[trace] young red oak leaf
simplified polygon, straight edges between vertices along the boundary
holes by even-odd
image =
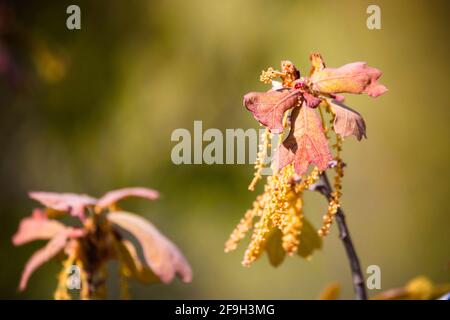
[[[43,264],[52,258],[66,247],[67,240],[79,238],[85,235],[84,229],[68,227],[54,220],[48,220],[46,217],[38,216],[35,213],[30,217],[23,219],[16,234],[13,237],[13,245],[21,245],[34,240],[42,240],[51,239],[45,246],[34,253],[26,264],[23,272],[21,278],[19,289],[21,291],[25,289],[28,281],[33,272]]]
[[[298,104],[298,98],[301,93],[300,90],[295,90],[291,91],[289,90],[275,91],[271,90],[267,92],[252,92],[245,95],[243,103],[244,105],[260,123],[269,128],[272,133],[281,133],[283,130],[283,126],[282,122],[284,113]]]
[[[353,135],[360,141],[363,137],[367,138],[366,135],[366,126],[364,121],[360,114],[343,104],[335,100],[327,99],[327,101],[332,111],[335,115],[333,126],[335,132],[343,138],[348,136]]]
[[[321,99],[316,97],[309,93],[305,92],[304,91],[303,96],[304,100],[307,107],[312,108],[314,108],[318,106],[322,100]]]
[[[45,240],[53,238],[57,233],[65,229],[67,227],[58,221],[47,219],[47,218],[41,209],[34,209],[32,216],[23,219],[20,223],[19,228],[15,235],[13,236],[12,241],[15,246],[20,245],[36,240]]]
[[[151,200],[155,200],[159,197],[159,193],[156,191],[148,188],[138,187],[134,187],[132,188],[126,188],[114,190],[107,193],[97,200],[97,199],[87,195],[70,193],[37,192],[30,192],[29,197],[39,202],[45,206],[56,211],[67,212],[74,216],[84,219],[85,212],[84,212],[87,207],[95,208],[98,212],[110,206],[123,199],[130,197],[139,197]]]
[[[126,212],[111,212],[108,216],[108,220],[128,232],[135,237],[139,244],[142,248],[146,263],[159,278],[165,283],[170,282],[177,273],[180,276],[181,280],[189,283],[192,279],[192,273],[191,268],[187,261],[176,246],[156,229],[151,223],[140,217]]]
[[[19,286],[19,290],[22,291],[26,288],[27,283],[32,273],[43,264],[52,258],[62,250],[63,250],[66,244],[68,237],[68,233],[66,230],[62,230],[55,235],[45,246],[34,253],[30,258],[26,264],[23,272],[21,278]]]
[[[368,67],[365,62],[353,62],[337,68],[325,68],[312,74],[310,78],[313,89],[322,93],[330,94],[339,93],[352,93],[356,94],[367,93],[369,96],[376,97],[387,91],[387,88],[383,85],[378,83],[377,80],[381,77],[382,72],[376,68]]]
[[[324,132],[322,124],[320,119],[314,110],[303,105],[301,108],[294,109],[292,113],[292,125],[291,130],[288,136],[280,146],[277,152],[276,161],[278,161],[278,170],[293,162],[296,173],[302,175],[306,172],[310,164],[314,164],[322,171],[327,169],[332,158]]]
[[[311,66],[310,73],[310,77],[315,73],[322,70],[326,67],[322,57],[321,54],[317,53],[311,53],[310,56]],[[345,100],[345,97],[341,95],[333,94],[328,94],[334,99],[341,102]]]
[[[75,216],[82,218],[84,217],[84,209],[88,206],[95,205],[98,200],[87,195],[68,193],[39,192],[30,192],[29,197],[39,202],[45,206],[54,210],[61,211],[66,211]]]
[[[151,189],[139,187],[134,187],[132,188],[127,188],[119,189],[108,192],[99,199],[96,205],[97,209],[103,209],[123,199],[130,197],[137,197],[144,198],[150,200],[155,200],[159,198],[159,193],[156,191]]]

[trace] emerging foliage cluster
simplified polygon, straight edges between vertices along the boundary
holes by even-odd
[[[35,209],[31,216],[23,219],[17,232],[13,237],[13,245],[20,245],[36,240],[49,240],[45,246],[34,253],[26,264],[19,286],[19,290],[24,290],[32,273],[50,258],[57,257],[62,261],[63,268],[58,279],[58,284],[55,294],[55,299],[70,299],[76,297],[84,299],[106,298],[107,263],[111,260],[117,260],[119,264],[119,273],[122,298],[129,298],[128,279],[132,278],[143,283],[170,282],[176,274],[185,282],[190,282],[192,278],[191,267],[176,246],[156,229],[152,224],[141,217],[131,213],[123,211],[118,207],[117,202],[128,197],[138,197],[154,200],[160,196],[157,191],[145,188],[126,188],[108,192],[99,199],[84,195],[67,193],[63,194],[46,192],[31,192],[29,196],[45,207]],[[81,272],[81,292],[70,292],[68,269],[75,264]],[[75,226],[68,226],[62,223],[61,218],[72,216],[78,220]]]
[[[338,68],[327,68],[320,54],[315,53],[310,56],[312,66],[308,77],[303,77],[291,61],[282,61],[280,71],[271,68],[262,72],[260,80],[265,83],[272,83],[272,88],[266,92],[251,92],[244,96],[244,105],[266,129],[257,159],[255,176],[249,187],[253,191],[256,183],[260,178],[271,135],[287,133],[287,137],[278,146],[272,166],[273,175],[268,176],[264,191],[256,200],[232,233],[225,246],[225,251],[234,250],[250,229],[254,228],[250,243],[244,255],[243,265],[248,266],[266,251],[272,264],[277,265],[282,262],[286,253],[290,255],[296,253],[308,257],[322,245],[320,237],[327,235],[334,217],[340,205],[343,172],[344,164],[340,156],[343,139],[353,134],[360,141],[365,135],[366,124],[360,114],[343,104],[344,97],[340,93],[367,94],[375,98],[387,91],[386,87],[378,83],[381,73],[378,69],[367,66],[363,61],[347,64]],[[335,170],[334,190],[331,194],[327,212],[323,218],[323,225],[316,233],[311,224],[303,215],[303,191],[308,190],[317,190],[320,177],[329,167]],[[333,136],[334,143],[330,146],[335,152],[333,157],[329,144]],[[315,167],[308,173],[310,165]],[[274,81],[278,77],[282,81]]]

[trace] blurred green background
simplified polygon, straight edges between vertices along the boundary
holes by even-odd
[[[32,276],[27,291],[19,294],[16,289],[26,258],[44,242],[14,248],[10,240],[21,218],[28,215],[36,204],[26,198],[29,190],[80,192],[98,196],[111,189],[129,186],[145,186],[160,190],[163,196],[158,202],[132,200],[123,205],[128,209],[143,214],[182,249],[194,269],[194,281],[186,285],[177,280],[169,285],[144,286],[132,283],[132,296],[141,299],[167,298],[216,299],[302,299],[315,298],[328,283],[335,281],[342,283],[343,298],[353,298],[349,266],[335,225],[323,248],[310,262],[296,257],[287,259],[279,268],[271,268],[265,255],[249,269],[240,264],[247,239],[237,252],[224,254],[223,243],[263,185],[255,192],[246,191],[253,174],[252,165],[173,165],[169,156],[175,143],[169,140],[175,128],[193,129],[193,120],[203,120],[203,128],[258,128],[258,124],[242,106],[242,97],[247,91],[262,91],[266,87],[258,81],[261,70],[271,66],[277,67],[282,59],[291,59],[304,74],[309,70],[308,53],[321,52],[328,66],[335,67],[354,61],[365,61],[384,72],[381,82],[389,88],[388,93],[376,99],[365,96],[348,96],[346,103],[361,112],[367,123],[368,140],[357,142],[353,137],[346,140],[343,157],[348,165],[345,176],[343,205],[363,268],[373,264],[381,266],[383,289],[400,286],[416,275],[426,275],[436,282],[450,281],[449,219],[449,85],[450,81],[448,1],[287,1],[238,0],[216,1],[65,1],[0,1],[0,145],[2,153],[0,167],[0,298],[51,298],[60,264],[49,262]],[[326,202],[317,194],[307,194],[305,214],[317,225],[326,209]],[[80,5],[82,30],[69,32],[66,27],[66,7],[71,4]],[[370,3],[381,6],[382,30],[368,30],[366,8]]]

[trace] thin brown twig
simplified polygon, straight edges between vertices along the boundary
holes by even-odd
[[[364,278],[362,272],[360,262],[351,238],[348,227],[346,223],[345,215],[342,209],[338,207],[335,217],[339,230],[339,236],[343,243],[349,260],[352,274],[353,285],[357,300],[367,300],[367,295]],[[319,192],[323,195],[330,201],[332,198],[332,188],[328,178],[324,171],[320,176],[319,182],[314,186],[314,190]]]

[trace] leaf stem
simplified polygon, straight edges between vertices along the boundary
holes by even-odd
[[[364,278],[362,272],[360,262],[351,238],[343,210],[339,207],[335,217],[339,230],[339,236],[343,243],[349,260],[352,275],[353,285],[357,300],[367,300],[367,295]],[[332,198],[332,188],[326,173],[324,172],[320,174],[320,179],[314,189],[323,195],[330,201]]]

